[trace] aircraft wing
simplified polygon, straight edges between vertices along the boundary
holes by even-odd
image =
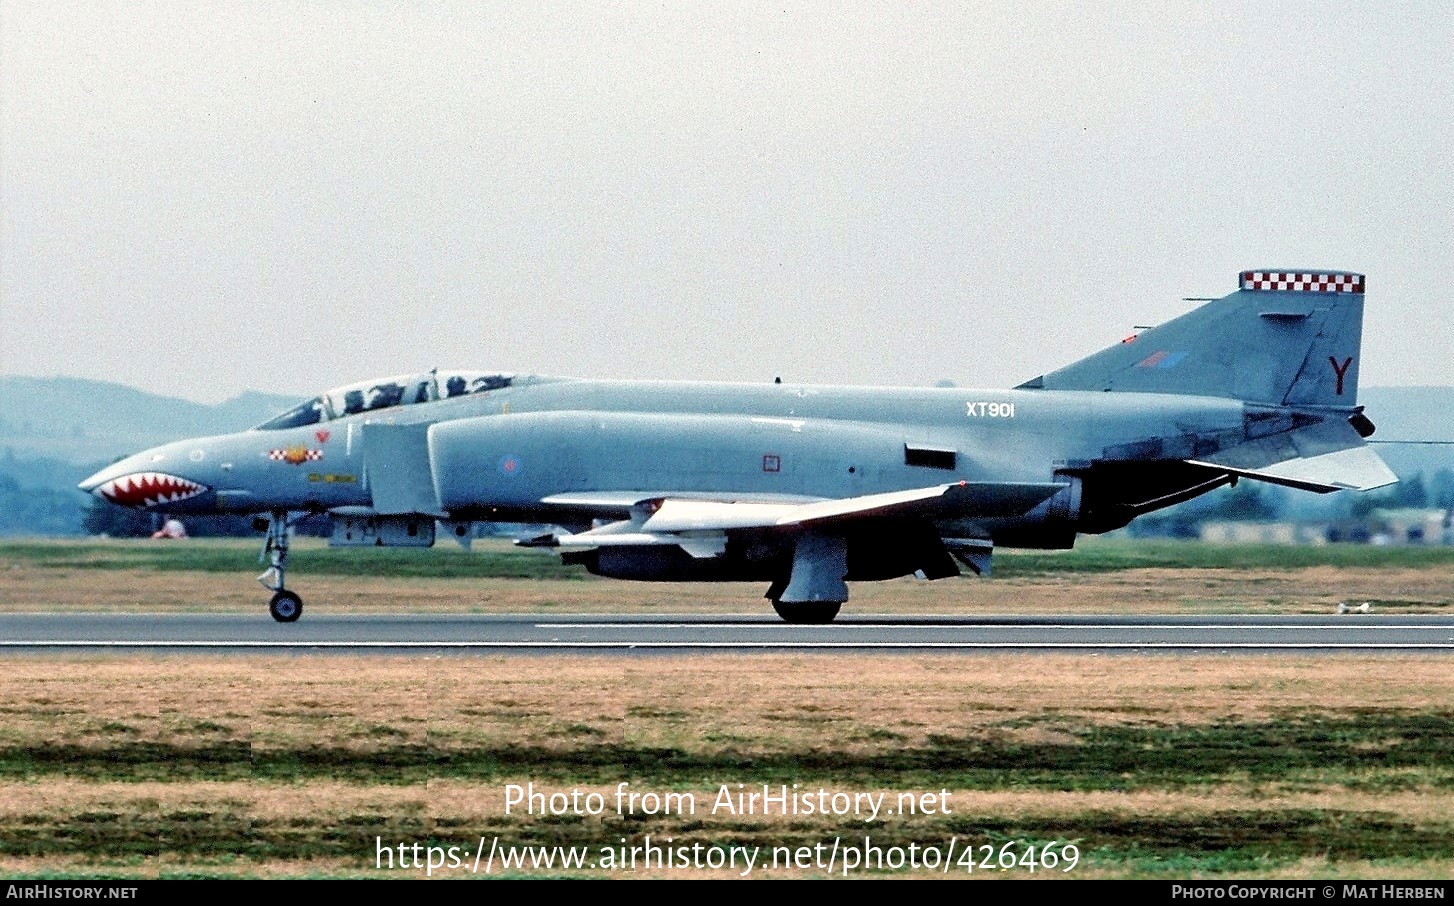
[[[1397,477],[1348,423],[1335,420],[1245,442],[1200,459],[1187,460],[1190,464],[1215,468],[1235,475],[1321,493],[1345,489],[1368,490],[1397,482]]]
[[[546,536],[521,542],[524,546],[577,547],[679,545],[694,557],[718,556],[725,548],[726,532],[747,529],[790,529],[866,519],[913,516],[933,519],[1011,516],[1025,513],[1064,488],[1060,483],[962,482],[846,498],[800,501],[746,497],[732,501],[719,493],[705,497],[693,494],[638,496],[630,506],[630,518],[578,533]],[[632,492],[612,492],[600,495],[561,495],[544,500],[548,503],[576,506],[586,503],[619,506]]]

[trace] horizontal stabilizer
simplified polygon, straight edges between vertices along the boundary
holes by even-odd
[[[1397,482],[1397,477],[1346,421],[1334,420],[1246,442],[1201,459],[1187,461],[1191,464],[1216,468],[1232,474],[1292,487],[1324,493],[1343,489],[1368,490]]]

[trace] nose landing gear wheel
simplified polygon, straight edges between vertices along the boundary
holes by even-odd
[[[271,599],[269,603],[269,610],[272,617],[278,622],[289,623],[296,621],[302,613],[302,599],[296,594],[290,591],[278,591]]]

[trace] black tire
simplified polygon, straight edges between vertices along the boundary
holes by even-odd
[[[773,600],[773,606],[778,615],[786,622],[792,624],[824,624],[832,622],[839,612],[843,602],[827,601],[793,602],[784,602]]]
[[[301,598],[293,592],[284,590],[276,593],[269,602],[269,610],[272,617],[278,622],[287,623],[295,622],[301,614],[302,610]]]

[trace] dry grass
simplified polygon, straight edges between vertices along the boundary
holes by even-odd
[[[1,739],[10,744],[40,740],[82,745],[119,734],[135,740],[209,741],[221,735],[258,745],[308,743],[370,747],[384,737],[390,744],[427,742],[436,746],[505,734],[515,744],[550,743],[566,725],[584,725],[605,742],[630,739],[664,745],[685,738],[700,746],[712,738],[771,741],[786,746],[877,747],[857,735],[865,728],[893,731],[900,746],[924,742],[929,736],[1004,728],[1007,715],[1036,714],[1100,724],[1151,722],[1184,726],[1219,721],[1261,721],[1293,713],[1444,709],[1454,700],[1454,674],[1446,658],[1405,656],[1172,658],[1035,655],[945,656],[716,655],[685,658],[317,658],[46,657],[10,658],[0,678]]]
[[[257,822],[324,823],[367,812],[419,817],[431,823],[437,834],[439,822],[461,821],[484,824],[505,819],[504,783],[529,781],[516,778],[498,783],[474,784],[436,780],[405,786],[373,787],[341,782],[272,783],[256,781],[173,783],[89,783],[71,780],[5,785],[0,803],[0,821],[49,812],[64,815],[103,812],[173,812],[189,809],[229,810]],[[1343,789],[1302,793],[1254,794],[1230,786],[1209,789],[1135,792],[951,791],[950,801],[957,814],[1068,819],[1086,811],[1133,816],[1197,816],[1258,809],[1336,810],[1341,812],[1390,811],[1418,820],[1447,822],[1454,818],[1454,800],[1410,792],[1377,796]],[[536,782],[532,789],[544,793],[598,792],[611,801],[616,785],[563,785]],[[768,827],[792,824],[797,818],[775,815],[745,817],[744,822]],[[702,812],[719,791],[714,786],[691,789]]]
[[[902,580],[855,584],[845,614],[948,614],[1063,613],[1070,614],[1327,613],[1340,602],[1375,601],[1381,609],[1402,612],[1444,612],[1454,604],[1454,585],[1443,570],[1413,569],[1334,568],[1325,566],[1284,571],[1216,569],[1132,569],[1124,571],[1006,579]],[[295,573],[291,585],[305,597],[308,613],[577,613],[586,612],[760,614],[771,612],[755,584],[639,583],[600,579],[461,579],[311,576]],[[247,574],[59,569],[16,563],[0,571],[0,607],[7,611],[260,613],[267,595]]]
[[[1086,853],[1078,876],[1448,877],[1454,869],[1454,671],[1441,656],[1195,657],[1015,655],[911,656],[764,655],[674,657],[365,657],[9,656],[0,675],[0,873],[206,874],[283,876],[420,874],[374,869],[374,841],[472,843],[484,835],[517,842],[611,844],[623,837],[799,845],[866,830],[853,816],[534,816],[504,813],[505,785],[533,783],[543,792],[675,791],[709,802],[720,784],[793,784],[844,792],[950,791],[953,815],[894,816],[866,828],[892,843],[1077,839]],[[986,580],[857,584],[848,613],[1326,613],[1340,601],[1374,600],[1382,611],[1441,612],[1454,602],[1444,569],[1315,567],[1303,569],[1145,569]],[[310,613],[626,612],[768,613],[754,585],[656,585],[595,580],[356,578],[296,575]],[[17,561],[0,570],[0,608],[35,611],[210,611],[260,614],[264,595],[247,574],[38,567]]]
[[[1448,759],[1389,766],[1388,754],[1417,741],[1398,720],[1449,714],[1454,672],[1438,657],[1202,658],[1023,656],[932,657],[763,655],[678,658],[210,658],[132,657],[12,658],[0,678],[0,843],[0,871],[24,875],[40,872],[261,874],[271,876],[400,874],[374,868],[374,840],[472,843],[484,834],[518,842],[609,844],[624,836],[795,844],[870,831],[887,842],[1077,838],[1086,851],[1085,875],[1441,875],[1454,868],[1454,808]],[[1359,717],[1393,717],[1392,731],[1376,727],[1344,746],[1345,763],[1266,774],[1244,772],[1235,758],[1216,775],[1124,775],[1116,789],[1047,784],[1008,761],[985,777],[954,761],[964,744],[1002,753],[1093,752],[1118,728],[1148,734],[1291,727],[1318,720],[1349,720],[1342,733],[1364,732]],[[953,815],[889,817],[870,825],[853,818],[785,816],[618,816],[578,819],[504,814],[505,785],[535,783],[541,792],[600,792],[609,803],[623,779],[637,791],[692,792],[703,810],[722,784],[792,783],[839,792],[949,791]],[[1248,846],[1288,850],[1260,864],[1244,854]],[[188,752],[220,752],[220,763],[188,764]],[[631,759],[652,752],[677,753],[656,763]],[[429,756],[399,768],[398,757]],[[1190,853],[1185,868],[1168,851]]]

